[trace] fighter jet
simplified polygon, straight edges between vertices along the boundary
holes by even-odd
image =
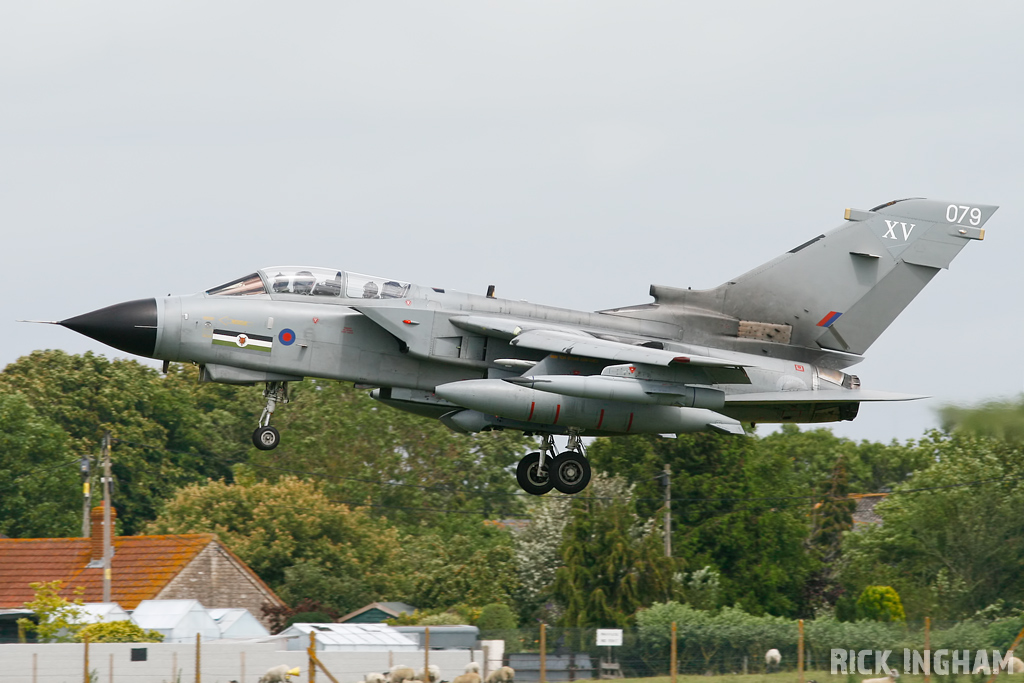
[[[865,210],[846,209],[844,223],[713,289],[697,290],[651,285],[652,302],[595,312],[576,311],[495,297],[493,287],[483,296],[330,268],[297,266],[268,267],[197,294],[128,301],[57,323],[125,352],[159,360],[197,363],[201,381],[245,385],[264,383],[266,404],[252,438],[257,449],[275,449],[282,438],[270,422],[277,406],[288,402],[288,384],[309,377],[353,382],[385,405],[437,419],[457,432],[512,429],[541,437],[541,450],[527,454],[517,466],[517,483],[530,494],[582,492],[591,478],[582,437],[710,431],[743,436],[745,423],[819,423],[854,419],[863,401],[898,401],[922,397],[863,389],[858,376],[845,373],[921,290],[971,240],[980,240],[996,206],[906,198]],[[568,436],[566,449],[559,453],[553,436]]]

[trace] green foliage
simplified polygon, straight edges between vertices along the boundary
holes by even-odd
[[[858,619],[865,619],[874,621],[891,622],[905,621],[905,613],[898,594],[891,586],[867,586],[861,593],[856,604],[856,611]]]
[[[1002,598],[1018,600],[1024,593],[1024,576],[1019,569],[1024,553],[1024,520],[1019,511],[1024,508],[1024,467],[1017,448],[1009,444],[957,432],[949,437],[936,433],[916,447],[927,452],[934,463],[914,475],[912,482],[897,488],[895,494],[875,507],[885,522],[881,525],[845,536],[843,545],[844,565],[841,579],[849,592],[856,595],[868,585],[887,584],[897,590],[907,612],[917,618],[927,615],[950,619],[967,617]]]
[[[240,457],[249,449],[248,432],[242,423],[256,423],[252,412],[261,408],[250,389],[196,383],[196,368],[174,365],[165,378],[156,370],[132,360],[112,360],[89,353],[73,355],[57,350],[37,351],[8,365],[0,375],[0,394],[21,392],[41,418],[60,427],[66,434],[74,461],[83,455],[96,456],[104,431],[109,429],[116,440],[112,455],[118,523],[126,534],[138,533],[146,522],[155,516],[156,508],[176,487],[210,477],[230,476],[227,460]],[[237,403],[238,397],[248,394],[254,396],[248,412]],[[70,487],[63,496],[67,502],[76,499]]]
[[[986,437],[1015,444],[1024,443],[1024,395],[1014,400],[986,402],[976,406],[945,405],[939,410],[943,431],[950,432],[955,430],[977,436]]]
[[[275,415],[275,425],[288,437],[273,451],[253,452],[249,463],[263,476],[269,478],[296,471],[315,473],[329,497],[373,505],[373,514],[388,515],[389,521],[405,533],[434,532],[446,538],[457,535],[486,539],[478,517],[464,514],[447,514],[443,511],[482,511],[485,519],[516,517],[522,513],[522,498],[510,472],[531,442],[516,431],[488,432],[472,435],[456,434],[437,421],[391,408],[371,399],[367,392],[336,381],[309,380],[291,385],[291,403]]]
[[[330,615],[325,612],[316,611],[312,612],[299,612],[292,615],[285,621],[285,628],[296,623],[330,623],[334,622]]]
[[[792,506],[792,496],[809,494],[794,471],[794,463],[777,440],[773,447],[762,447],[758,439],[711,434],[694,434],[666,440],[653,436],[620,437],[598,440],[588,449],[594,469],[620,474],[635,486],[638,513],[644,518],[657,515],[664,491],[653,477],[668,463],[672,469],[672,497],[679,501],[672,506],[673,553],[685,566],[708,567],[721,573],[720,603],[742,605],[749,611],[793,615],[802,610],[804,582],[816,566],[816,561],[803,548],[809,532],[806,508]]]
[[[636,611],[658,599],[665,599],[671,591],[674,562],[664,556],[662,536],[658,526],[636,515],[632,489],[624,481],[597,474],[585,494],[575,496],[561,551],[563,566],[558,569],[552,591],[553,596],[565,609],[559,625],[578,628],[593,626],[630,626]]]
[[[746,655],[753,662],[763,661],[763,654],[769,647],[784,648],[797,642],[797,627],[794,621],[779,617],[752,615],[738,608],[726,607],[718,611],[699,610],[675,601],[655,604],[638,612],[636,620],[644,658],[651,662],[663,661],[667,654],[671,637],[671,623],[676,622],[680,661],[697,660],[702,662],[700,672],[716,669],[712,662],[734,662]]]
[[[279,588],[293,600],[308,596],[335,605],[341,612],[356,609],[369,600],[380,599],[394,592],[401,592],[405,572],[398,533],[384,521],[369,516],[363,508],[353,509],[328,499],[319,485],[285,476],[275,482],[255,481],[243,478],[236,485],[214,480],[180,489],[163,507],[157,520],[148,526],[149,533],[216,533],[224,543],[275,589]],[[302,589],[333,591],[327,595],[300,595]],[[289,567],[297,585],[287,585]]]
[[[83,642],[86,638],[92,643],[104,642],[108,643],[117,642],[130,642],[134,643],[149,642],[157,643],[164,641],[164,635],[157,631],[144,629],[129,620],[121,620],[119,621],[105,622],[90,624],[81,628],[74,636],[75,642]]]
[[[434,533],[408,539],[402,567],[413,575],[409,602],[427,610],[444,610],[462,604],[481,604],[510,601],[518,582],[515,570],[510,536],[502,532],[487,546],[474,545],[466,536],[455,536],[445,539]]]
[[[24,633],[35,632],[39,642],[71,642],[79,629],[83,626],[81,622],[86,613],[81,608],[83,602],[80,597],[85,591],[84,587],[77,587],[70,592],[73,597],[70,601],[60,595],[65,589],[66,583],[60,580],[49,582],[34,582],[29,584],[34,591],[34,598],[24,606],[35,614],[36,621],[24,618],[16,620],[20,631]]]
[[[81,488],[76,458],[70,449],[67,437],[58,425],[35,410],[21,393],[0,393],[0,534],[15,538],[78,536],[80,529],[81,499],[75,495]]]
[[[477,627],[482,631],[498,630],[505,629],[514,629],[518,627],[518,621],[513,611],[508,605],[500,603],[493,603],[484,606],[476,623]]]

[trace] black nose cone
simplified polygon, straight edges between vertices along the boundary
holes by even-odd
[[[125,302],[104,308],[61,321],[60,325],[120,350],[141,356],[154,357],[157,334],[157,304],[154,298]]]

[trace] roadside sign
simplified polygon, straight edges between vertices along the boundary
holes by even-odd
[[[621,646],[623,639],[623,633],[622,629],[596,629],[596,646]]]

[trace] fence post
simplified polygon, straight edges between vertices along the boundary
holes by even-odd
[[[84,648],[84,662],[83,683],[90,683],[89,666],[89,638],[87,633],[83,638]]]
[[[930,647],[930,617],[925,616],[925,621],[924,632],[925,666],[924,683],[929,683],[930,681],[931,658]]]
[[[38,672],[37,663],[37,653],[34,652],[32,656],[32,683],[37,683],[37,676]]]
[[[109,657],[109,683],[114,683],[114,654],[110,652]]]
[[[309,683],[315,683],[316,675],[316,660],[315,656],[316,644],[316,639],[315,632],[311,627],[310,634],[310,642],[308,652],[308,679]]]
[[[804,620],[800,619],[798,622],[798,629],[799,633],[798,642],[798,679],[799,683],[804,683]]]
[[[671,624],[670,660],[670,677],[671,683],[676,683],[677,675],[677,624],[673,621]]]
[[[540,629],[540,662],[539,683],[546,683],[546,624],[541,622]]]
[[[430,681],[429,662],[430,627],[426,626],[424,633],[424,683],[433,683]]]
[[[246,679],[246,654],[244,650],[240,652],[241,674],[239,680],[244,682]]]
[[[177,651],[172,651],[172,674],[170,679],[172,682],[178,680]]]
[[[201,683],[201,634],[197,632],[196,637],[195,671],[195,683]]]

